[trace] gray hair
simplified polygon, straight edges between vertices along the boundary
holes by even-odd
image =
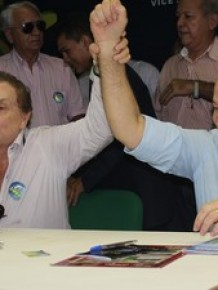
[[[216,0],[201,0],[201,5],[203,12],[204,10],[205,15],[214,14],[218,14],[218,1]]]
[[[218,1],[216,0],[201,0],[201,6],[203,11],[206,17],[207,16],[213,14],[217,14],[218,16]],[[215,35],[218,35],[218,26],[214,29]]]
[[[4,29],[13,25],[13,12],[18,9],[25,8],[32,10],[38,14],[41,18],[41,13],[38,7],[33,3],[29,1],[22,1],[24,2],[19,2],[9,5],[1,12],[0,17],[1,29],[5,30]]]

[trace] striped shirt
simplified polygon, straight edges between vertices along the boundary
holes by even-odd
[[[25,62],[14,49],[11,52],[0,57],[0,70],[1,70],[11,73],[31,89],[31,95],[33,111],[31,122],[31,127],[35,127],[43,125],[60,125],[68,123],[73,117],[85,113],[85,108],[77,80],[71,69],[63,63],[63,60],[55,57],[40,53],[38,59],[34,64],[31,71],[26,61]]]
[[[215,38],[213,44],[197,59],[193,61],[187,56],[181,53],[173,56],[165,63],[161,72],[159,84],[156,94],[155,108],[158,118],[163,121],[168,121],[181,126],[184,128],[197,129],[211,129],[213,125],[212,116],[212,103],[201,98],[196,100],[190,97],[190,95],[186,97],[182,96],[173,98],[166,106],[161,106],[159,102],[159,98],[161,94],[170,82],[174,79],[194,79],[211,82],[215,82],[218,78],[218,38]]]

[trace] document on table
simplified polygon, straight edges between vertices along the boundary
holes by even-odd
[[[184,254],[183,250],[184,246],[162,245],[141,245],[131,244],[124,246],[118,246],[114,248],[109,247],[109,248],[104,247],[101,251],[93,253],[91,251],[92,247],[89,251],[75,255],[71,257],[53,264],[53,266],[74,266],[107,267],[123,267],[144,268],[163,267],[175,260],[183,256]]]

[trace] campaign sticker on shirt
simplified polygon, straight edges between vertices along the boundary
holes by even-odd
[[[62,103],[64,99],[64,95],[60,92],[56,91],[58,92],[54,92],[53,96],[53,100],[54,99],[56,103]]]
[[[19,182],[13,182],[9,187],[9,194],[12,198],[16,200],[20,200],[23,194],[26,190],[26,186],[23,183]]]

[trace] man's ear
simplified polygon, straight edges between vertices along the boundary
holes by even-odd
[[[86,35],[83,35],[81,39],[81,40],[86,48],[87,48],[88,51],[89,49],[89,47],[92,42],[90,38]]]
[[[209,26],[211,30],[213,30],[217,28],[218,26],[218,14],[214,14],[216,13],[209,15]]]
[[[11,31],[11,28],[5,28],[4,31],[5,37],[6,37],[8,42],[11,44],[13,44],[13,39]]]
[[[32,112],[30,112],[23,114],[23,116],[21,125],[21,129],[23,129],[27,127],[31,119]]]

